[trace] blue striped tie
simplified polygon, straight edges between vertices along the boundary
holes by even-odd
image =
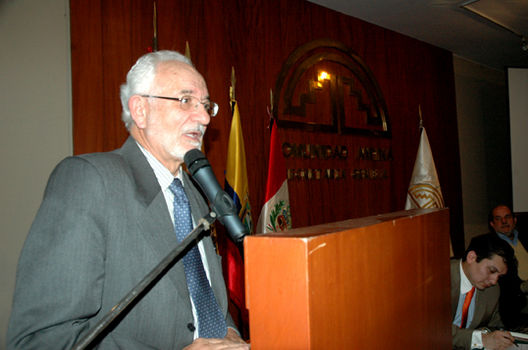
[[[223,338],[227,333],[227,328],[225,319],[217,303],[212,289],[207,278],[197,245],[195,245],[183,258],[184,267],[187,281],[188,289],[196,310],[198,322],[198,336],[204,338]],[[175,179],[169,188],[174,194],[174,226],[177,238],[181,242],[192,229],[192,221],[189,203],[181,182],[179,179]]]

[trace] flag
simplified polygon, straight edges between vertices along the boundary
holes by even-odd
[[[230,133],[229,137],[226,167],[225,182],[225,190],[232,198],[238,210],[242,222],[246,227],[250,233],[253,231],[250,206],[245,152],[243,136],[238,105],[235,100],[233,110],[233,114]]]
[[[445,206],[438,177],[426,131],[424,127],[421,127],[421,134],[420,141],[411,179],[408,190],[406,199],[405,210],[417,208],[444,208]],[[453,247],[449,236],[450,256],[454,256],[453,251]]]
[[[247,228],[250,235],[253,230],[249,197],[248,183],[244,143],[239,111],[236,101],[233,101],[233,113],[231,127],[228,144],[225,179],[225,190],[233,200],[237,208],[237,211],[242,222]],[[240,321],[238,325],[243,337],[247,334],[249,321],[248,312],[245,306],[244,271],[243,259],[237,246],[230,240],[224,238],[221,242],[222,255],[225,263],[224,271],[229,297],[238,309],[239,313]]]
[[[291,219],[289,197],[286,173],[286,167],[284,159],[282,155],[280,142],[277,129],[272,119],[270,145],[270,150],[266,190],[265,203],[261,211],[257,224],[256,232],[261,233],[281,231],[291,228]]]
[[[412,175],[407,194],[405,209],[407,210],[417,208],[444,208],[444,202],[439,181],[430,146],[425,128],[421,127],[421,133],[420,142]]]

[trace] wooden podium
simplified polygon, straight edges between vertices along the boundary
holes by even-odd
[[[245,237],[245,250],[246,303],[249,311],[251,349],[368,349],[451,349],[451,326],[449,244],[449,211],[445,209],[417,209],[291,230],[286,232]]]

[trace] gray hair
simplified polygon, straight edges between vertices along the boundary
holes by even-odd
[[[139,58],[129,71],[127,75],[126,83],[122,84],[120,88],[120,96],[122,107],[122,119],[128,131],[134,122],[131,116],[128,104],[130,97],[136,94],[144,94],[148,93],[154,80],[158,64],[165,61],[179,61],[193,66],[189,58],[175,51],[163,50],[149,53],[144,55]]]

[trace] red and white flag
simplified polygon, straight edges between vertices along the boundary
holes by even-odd
[[[281,146],[276,125],[272,120],[271,131],[270,150],[265,202],[261,211],[257,224],[256,233],[261,233],[282,231],[291,228],[291,219],[289,197],[285,161],[281,150]]]

